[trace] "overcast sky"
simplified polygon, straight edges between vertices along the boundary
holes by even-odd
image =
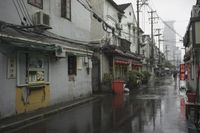
[[[180,35],[184,36],[189,20],[191,12],[192,7],[196,2],[196,0],[149,0],[148,2],[151,7],[155,10],[156,10],[159,16],[166,21],[169,20],[175,20],[175,29]],[[147,16],[148,17],[149,15],[146,13],[149,9],[147,7],[143,7],[142,10],[142,12],[140,14],[142,20],[141,21],[141,26],[147,35],[148,34],[150,33],[150,27]],[[118,4],[132,2],[134,7],[135,12],[136,14],[136,0],[113,0]],[[154,26],[158,28],[163,28],[163,26],[160,21],[157,22],[159,23]],[[182,44],[176,44],[181,47]],[[178,40],[179,40],[178,36],[177,39]]]

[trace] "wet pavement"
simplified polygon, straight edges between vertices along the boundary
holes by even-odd
[[[21,129],[17,129],[14,133],[195,133],[195,128],[191,125],[186,122],[184,106],[184,98],[179,91],[178,87],[178,83],[175,83],[171,77],[166,79],[161,79],[142,87],[137,90],[133,90],[130,94],[118,95],[110,95],[102,96],[102,99],[85,104],[74,108],[68,111],[64,111],[60,113],[43,120],[39,122],[33,123],[28,126],[21,127]]]

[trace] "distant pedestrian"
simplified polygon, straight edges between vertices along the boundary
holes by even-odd
[[[173,75],[174,81],[177,77],[177,72],[174,72]]]

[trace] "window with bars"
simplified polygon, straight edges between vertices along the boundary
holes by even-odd
[[[41,9],[43,9],[43,0],[28,0],[28,3],[32,5]]]
[[[61,17],[65,18],[71,21],[71,0],[61,0]]]
[[[68,75],[76,75],[77,73],[77,60],[76,56],[68,56]]]

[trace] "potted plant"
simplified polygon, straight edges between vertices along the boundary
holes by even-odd
[[[102,91],[106,91],[111,92],[112,90],[111,91],[113,77],[111,74],[107,73],[105,73],[103,77],[102,84]]]

